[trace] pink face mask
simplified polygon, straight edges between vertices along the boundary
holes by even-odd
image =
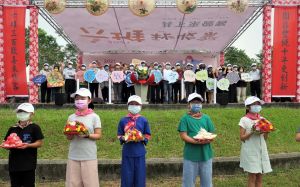
[[[88,101],[86,100],[75,100],[75,104],[76,108],[80,110],[85,109],[89,108],[88,107]]]

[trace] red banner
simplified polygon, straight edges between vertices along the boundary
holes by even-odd
[[[3,21],[4,31],[3,30],[4,37],[4,62],[5,80],[6,96],[28,96],[28,89],[26,79],[25,49],[25,17],[26,7],[3,7]]]
[[[296,74],[297,66],[297,19],[297,7],[275,7],[274,29],[273,52],[272,75],[272,97],[295,97],[296,93],[296,80],[297,72]]]

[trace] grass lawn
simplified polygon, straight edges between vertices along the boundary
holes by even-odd
[[[182,157],[183,143],[180,139],[177,130],[178,123],[181,117],[186,111],[184,110],[152,110],[143,110],[142,114],[149,119],[152,132],[152,138],[147,147],[147,157],[156,158]],[[41,127],[45,136],[44,145],[39,151],[39,158],[48,159],[66,159],[68,150],[68,142],[64,136],[62,130],[65,124],[67,117],[74,111],[70,109],[38,109],[34,118],[34,122],[38,123]],[[215,156],[219,157],[230,156],[238,156],[240,152],[239,130],[238,123],[240,119],[244,114],[244,109],[238,108],[213,108],[209,109],[204,109],[204,113],[210,115],[215,125],[218,136],[213,144]],[[292,152],[299,152],[300,146],[294,139],[297,128],[300,127],[300,110],[288,108],[265,108],[262,114],[273,123],[278,130],[270,134],[268,141],[268,147],[269,153]],[[128,113],[124,110],[96,110],[95,112],[100,116],[102,123],[103,138],[97,142],[98,148],[98,158],[113,159],[120,159],[121,147],[116,137],[117,125],[121,117]],[[0,120],[1,124],[0,133],[0,139],[3,139],[8,128],[16,122],[15,114],[12,109],[0,109]],[[7,158],[9,153],[5,150],[1,148],[0,153],[0,159]]]
[[[263,187],[295,187],[299,186],[300,169],[292,169],[286,170],[278,169],[269,174],[263,175]],[[240,175],[228,176],[214,176],[213,181],[214,187],[242,187],[246,186],[247,182],[247,174],[238,174]],[[151,179],[147,180],[147,187],[181,187],[181,180],[180,176],[175,178],[163,178]],[[60,182],[37,183],[36,187],[64,187],[64,181]],[[100,185],[106,187],[119,187],[121,181],[100,181]],[[1,187],[9,187],[8,183],[0,183]],[[199,186],[199,177],[197,180],[197,186]]]

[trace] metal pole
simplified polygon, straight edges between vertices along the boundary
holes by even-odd
[[[79,90],[79,79],[76,79],[76,82],[77,90]]]
[[[109,100],[108,104],[113,104],[111,101],[111,90],[112,92],[111,87],[112,87],[111,78],[109,78],[108,82],[109,80],[109,86],[108,84],[109,88],[109,91],[108,98],[109,96],[108,100]]]
[[[185,93],[184,92],[185,88],[184,85],[184,81],[182,77],[181,82],[181,99],[182,101],[185,97]]]
[[[214,82],[214,104],[218,103],[216,102],[217,98],[216,94],[217,96],[217,80],[215,77]]]

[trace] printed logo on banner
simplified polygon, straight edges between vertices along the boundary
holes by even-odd
[[[198,71],[196,74],[196,80],[198,80],[202,82],[206,81],[208,78],[208,74],[207,70],[200,70],[202,71]]]
[[[111,75],[112,82],[115,83],[119,83],[123,81],[125,79],[123,71],[113,71]]]
[[[127,85],[127,87],[130,87],[134,85],[131,79],[131,74],[133,73],[127,73],[125,77],[125,82]]]
[[[187,82],[194,82],[196,78],[196,77],[195,73],[191,70],[186,70],[184,73],[184,80]]]
[[[96,77],[95,73],[93,69],[91,69],[87,70],[84,74],[84,80],[88,82],[88,83],[92,83],[95,79]]]
[[[96,80],[100,83],[104,82],[109,80],[109,75],[105,70],[101,70],[97,72],[96,76]]]

